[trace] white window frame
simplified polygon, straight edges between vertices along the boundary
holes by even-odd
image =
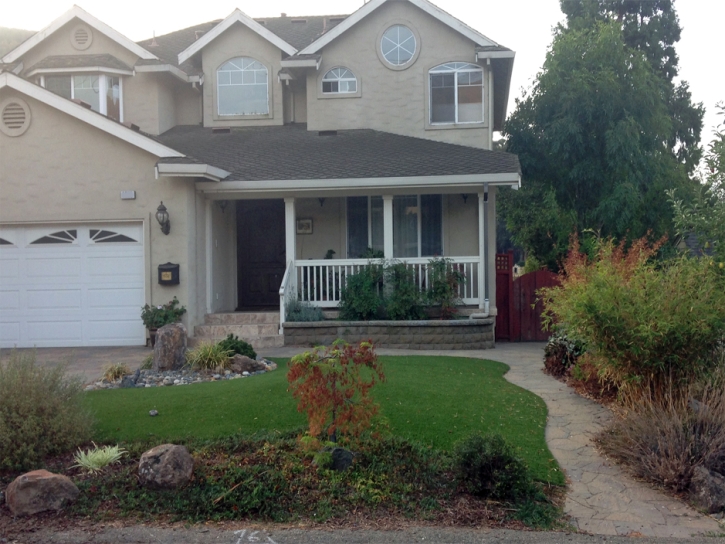
[[[458,124],[481,124],[485,122],[485,91],[483,67],[472,63],[456,62],[447,62],[449,63],[440,64],[429,70],[428,75],[429,107],[428,123],[432,126],[436,126]],[[458,77],[459,73],[481,73],[481,121],[459,121],[458,84]],[[436,122],[432,121],[433,111],[433,97],[432,76],[437,75],[452,74],[454,75],[454,107],[455,117],[454,121]],[[455,67],[444,70],[442,68],[447,67],[451,65]],[[457,65],[463,65],[456,68]]]
[[[415,32],[408,25],[400,23],[396,23],[387,27],[382,33],[379,44],[380,53],[383,59],[389,64],[397,68],[411,64],[416,60],[419,48],[418,39]],[[398,35],[398,44],[386,36],[390,30],[397,27],[401,27],[406,29],[411,34],[411,38],[407,38],[405,42],[412,38],[414,46],[412,52],[404,49],[411,54],[410,58],[404,62],[392,62],[388,57],[383,50],[383,44],[385,40],[387,40],[394,44],[394,48],[401,49],[402,44],[401,44]]]
[[[217,116],[226,118],[243,117],[252,118],[269,116],[271,111],[270,104],[270,86],[269,75],[270,71],[267,65],[254,57],[244,56],[240,56],[231,58],[223,62],[216,71],[216,110]],[[266,111],[253,113],[221,113],[220,87],[226,87],[252,85],[260,85],[256,81],[256,74],[254,84],[236,83],[231,83],[231,72],[245,72],[245,67],[238,70],[221,70],[224,66],[231,62],[244,59],[250,60],[257,63],[263,67],[265,71],[266,105]],[[223,72],[230,72],[230,83],[220,83],[220,74]],[[255,73],[259,69],[254,69]]]
[[[321,92],[326,95],[349,94],[358,94],[359,86],[357,78],[351,69],[344,66],[337,66],[327,71],[321,81]],[[339,85],[343,82],[355,82],[355,90],[349,91],[351,90],[341,91]],[[338,83],[338,91],[325,91],[324,87],[327,82]],[[341,77],[344,72],[348,73],[353,77]],[[335,71],[339,72],[333,77],[327,77]]]
[[[66,74],[60,73],[56,74],[40,75],[40,85],[46,89],[46,78],[51,77],[71,77],[71,99],[75,99],[75,77],[88,77],[99,76],[99,109],[97,112],[107,116],[107,104],[105,98],[107,94],[108,86],[108,78],[118,77],[119,83],[119,122],[123,122],[124,116],[123,83],[123,78],[118,75],[111,75],[94,73],[84,74]],[[103,101],[100,97],[104,97]]]

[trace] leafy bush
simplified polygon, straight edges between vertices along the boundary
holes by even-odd
[[[605,452],[629,467],[635,475],[677,491],[685,491],[689,486],[695,467],[700,466],[725,475],[725,391],[721,384],[705,386],[699,390],[694,386],[688,387],[685,395],[667,395],[658,399],[643,397],[631,405],[624,419],[615,421],[612,425],[598,436],[598,441]]]
[[[104,370],[103,378],[108,381],[114,381],[118,380],[122,378],[126,375],[130,374],[130,371],[127,365],[123,363],[118,363],[112,364],[106,366]]]
[[[195,348],[186,354],[187,364],[196,370],[209,371],[220,370],[228,368],[231,363],[230,356],[233,354],[220,343],[214,343],[202,342]]]
[[[561,377],[571,368],[576,364],[578,359],[585,351],[583,342],[568,335],[566,329],[562,327],[558,327],[550,337],[545,348],[545,368],[546,372],[555,377]]]
[[[480,497],[503,500],[521,500],[532,497],[537,493],[527,468],[521,459],[515,455],[514,449],[501,435],[495,434],[487,435],[473,434],[455,445],[453,452],[454,469],[458,480],[469,493]]]
[[[338,431],[356,436],[368,428],[379,408],[369,396],[371,388],[378,382],[386,380],[372,343],[362,342],[354,346],[338,340],[331,346],[322,351],[317,349],[297,355],[290,360],[287,377],[290,391],[298,401],[298,411],[307,413],[310,435],[317,438],[324,430],[334,443]]]
[[[87,441],[91,435],[92,419],[82,402],[83,388],[80,380],[66,376],[65,367],[61,365],[50,368],[36,365],[34,353],[13,352],[6,363],[0,362],[0,468],[23,470],[37,468],[46,456],[66,452]]]
[[[226,338],[217,343],[217,349],[229,352],[229,357],[232,357],[236,354],[246,356],[252,359],[256,359],[257,354],[253,348],[252,345],[245,341],[240,339],[235,335],[229,334]]]
[[[290,322],[311,322],[322,321],[325,319],[321,308],[310,304],[306,302],[300,301],[296,298],[292,298],[287,301],[286,310],[286,320]]]
[[[442,319],[452,319],[456,314],[458,305],[462,304],[459,294],[459,287],[465,283],[466,279],[465,274],[449,259],[440,257],[431,259],[428,264],[428,276],[430,283],[429,288],[426,292],[426,296],[429,303],[434,306],[440,307],[440,314]]]
[[[388,319],[397,320],[411,320],[424,319],[426,315],[423,306],[423,297],[416,283],[415,270],[403,262],[392,262],[385,267],[384,276],[386,294],[385,301],[385,308]]]
[[[76,464],[72,466],[85,469],[90,473],[100,472],[104,468],[112,464],[120,463],[121,458],[127,452],[118,446],[104,446],[99,448],[94,442],[94,448],[86,451],[78,450],[74,457]]]
[[[341,291],[339,308],[341,320],[368,320],[380,317],[380,313],[383,303],[381,291],[383,280],[383,265],[370,263],[357,272],[346,277],[345,285]]]
[[[613,382],[624,395],[649,391],[654,394],[695,381],[713,368],[712,353],[725,334],[725,278],[713,271],[706,260],[678,258],[657,265],[650,260],[662,242],[651,245],[644,238],[634,242],[628,250],[610,240],[600,241],[596,258],[590,262],[579,250],[578,240],[574,239],[566,261],[560,287],[545,288],[541,292],[545,307],[543,320],[550,326],[555,322],[566,323],[571,333],[585,342],[600,376]]]
[[[180,321],[183,314],[186,313],[186,307],[180,306],[176,295],[171,301],[163,305],[153,306],[147,304],[142,308],[141,317],[144,324],[148,329],[157,329],[165,325],[175,323]]]

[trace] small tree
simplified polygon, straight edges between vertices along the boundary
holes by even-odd
[[[337,339],[330,347],[323,350],[316,349],[296,356],[291,359],[287,376],[290,391],[298,401],[298,410],[307,414],[310,434],[316,438],[325,430],[331,441],[336,442],[338,432],[356,436],[369,427],[379,408],[369,396],[370,391],[376,383],[385,381],[384,373],[371,342],[362,342],[354,346]]]

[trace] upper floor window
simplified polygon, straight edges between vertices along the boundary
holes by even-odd
[[[483,121],[483,71],[481,66],[468,63],[456,62],[451,62],[433,68],[429,73],[430,83],[430,120],[431,124],[440,123],[475,123]]]
[[[394,66],[403,66],[412,60],[416,53],[417,44],[415,36],[411,29],[403,25],[393,25],[384,32],[381,39],[381,51],[383,56],[387,62]]]
[[[231,116],[236,115],[265,115],[269,113],[268,94],[268,70],[264,65],[254,59],[246,57],[240,57],[229,60],[217,70],[218,104],[218,114]]]
[[[354,74],[348,69],[344,67],[338,67],[327,72],[323,78],[322,83],[322,92],[326,94],[336,94],[357,93],[357,80]]]
[[[44,85],[47,90],[69,99],[78,99],[90,104],[91,109],[118,121],[122,121],[121,101],[122,97],[122,86],[120,77],[105,75],[59,75],[57,76],[44,76]]]

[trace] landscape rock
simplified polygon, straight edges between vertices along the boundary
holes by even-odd
[[[181,323],[173,323],[162,327],[158,330],[154,350],[154,356],[152,369],[157,372],[171,370],[177,370],[183,367],[186,362],[187,338],[187,331],[185,326]]]
[[[337,447],[332,450],[332,470],[338,471],[342,472],[346,470],[352,465],[354,455],[351,451],[338,447]]]
[[[690,499],[694,504],[712,514],[725,510],[725,477],[722,475],[701,466],[697,466],[694,471],[690,486]]]
[[[137,385],[133,378],[129,376],[125,376],[122,380],[120,386],[122,388],[133,388]]]
[[[60,510],[65,506],[75,501],[79,494],[79,490],[71,480],[65,476],[51,473],[45,470],[36,470],[17,477],[7,488],[5,494],[6,502],[14,516],[24,516],[50,510]]]
[[[238,373],[264,371],[267,369],[266,365],[261,361],[257,361],[245,356],[237,354],[232,358],[232,362],[229,367],[232,372]]]
[[[141,455],[138,472],[140,483],[147,486],[168,489],[173,489],[185,485],[190,480],[193,470],[193,460],[186,447],[172,444],[166,444],[155,447]]]
[[[160,413],[156,410],[150,410],[149,413],[150,416],[153,417],[157,416]]]

